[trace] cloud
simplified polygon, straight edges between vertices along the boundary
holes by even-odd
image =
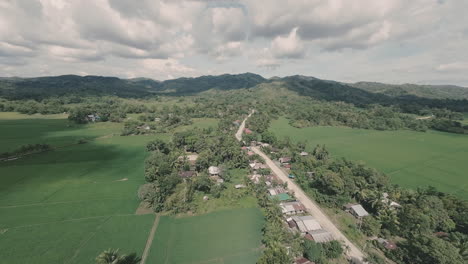
[[[80,73],[126,76],[134,75],[164,78],[175,76],[230,72],[257,71],[262,74],[285,75],[289,74],[322,75],[329,79],[361,78],[365,79],[380,78],[379,81],[404,79],[405,82],[442,79],[467,80],[462,76],[468,56],[465,50],[468,43],[468,17],[464,14],[468,8],[468,1],[444,0],[388,0],[384,1],[366,0],[237,0],[140,0],[136,1],[116,0],[0,0],[0,64],[6,75],[28,75]]]
[[[271,51],[275,58],[302,58],[305,53],[305,49],[297,33],[298,29],[297,27],[292,29],[288,36],[279,36],[274,39],[271,45]]]

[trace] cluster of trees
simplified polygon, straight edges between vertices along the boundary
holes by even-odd
[[[417,264],[428,263],[465,263],[468,259],[468,202],[437,191],[433,188],[414,190],[404,189],[390,184],[387,176],[363,164],[343,159],[335,159],[331,157],[325,146],[317,146],[310,155],[304,157],[297,154],[304,149],[305,144],[292,144],[285,140],[278,145],[282,150],[281,155],[291,155],[293,163],[292,171],[301,187],[319,203],[332,208],[340,208],[345,204],[351,202],[357,202],[363,205],[372,215],[363,218],[361,231],[368,236],[378,236],[388,238],[401,238],[398,249],[390,251],[382,247],[387,256],[398,263],[413,263]],[[388,199],[398,202],[402,207],[392,207],[383,197],[384,192],[389,194]]]
[[[16,157],[30,154],[43,152],[51,150],[53,148],[48,144],[28,144],[20,146],[18,149],[10,152],[4,152],[0,154],[0,159],[4,159]]]
[[[136,264],[140,263],[142,259],[135,253],[127,254],[120,254],[118,249],[108,249],[99,254],[96,258],[96,264]]]

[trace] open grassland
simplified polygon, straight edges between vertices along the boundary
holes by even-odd
[[[104,123],[80,126],[70,125],[66,119],[50,119],[38,116],[21,117],[0,120],[1,127],[0,138],[3,151],[28,143],[47,143],[61,147],[49,152],[34,154],[17,160],[0,163],[0,255],[1,263],[38,263],[93,263],[96,256],[102,251],[109,248],[120,248],[127,252],[134,251],[141,255],[155,215],[134,215],[139,203],[136,196],[137,189],[143,181],[143,166],[146,155],[144,148],[146,142],[157,137],[170,138],[166,135],[131,137],[107,136],[111,134],[119,135],[121,124]],[[86,144],[76,145],[76,141],[83,137],[95,139]]]
[[[148,263],[157,264],[169,263],[174,264],[203,263],[212,264],[216,263],[243,264],[255,263],[261,252],[260,248],[261,242],[261,229],[263,222],[262,214],[259,209],[255,208],[224,210],[193,217],[175,218],[165,216],[161,217],[149,255]]]
[[[208,128],[216,128],[218,124],[218,119],[212,118],[194,118],[192,119],[193,123],[190,125],[177,127],[175,130],[178,132],[184,131],[195,128],[205,129]]]
[[[462,122],[463,124],[468,125],[468,113],[465,113],[464,116],[464,120]]]
[[[425,133],[410,131],[383,131],[356,129],[341,127],[314,127],[298,129],[289,125],[287,119],[281,118],[272,123],[270,130],[280,138],[288,136],[294,141],[307,141],[307,147],[310,152],[316,144],[325,144],[334,156],[343,157],[354,160],[361,160],[370,166],[376,168],[390,176],[393,183],[406,187],[414,188],[432,185],[442,191],[454,194],[462,198],[468,199],[468,136],[441,132],[429,131]]]

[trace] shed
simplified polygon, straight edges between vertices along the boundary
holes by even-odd
[[[281,157],[280,159],[279,157],[279,162],[283,164],[288,163],[292,160],[291,159],[290,157]]]
[[[245,134],[252,134],[253,133],[250,129],[246,128],[244,130]]]
[[[355,204],[350,207],[350,212],[356,217],[364,217],[369,215],[369,213],[359,204]]]
[[[303,152],[300,153],[300,156],[308,156],[309,155],[308,152],[303,151]]]
[[[282,210],[282,213],[288,215],[296,214],[305,212],[305,206],[301,203],[297,201],[293,202],[291,202],[281,203],[280,206]]]
[[[208,171],[211,177],[212,176],[219,176],[220,172],[220,169],[218,167],[214,166],[210,166],[208,170]]]
[[[319,230],[314,230],[306,233],[308,233],[312,238],[314,242],[321,243],[329,242],[335,240],[333,236],[329,231],[322,229],[317,229]]]
[[[237,189],[245,188],[246,186],[243,184],[236,184],[235,187]]]

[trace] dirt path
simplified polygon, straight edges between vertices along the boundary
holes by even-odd
[[[315,217],[322,227],[332,233],[335,238],[343,241],[345,245],[349,247],[348,256],[357,258],[361,260],[364,258],[364,254],[353,243],[348,240],[326,215],[315,202],[310,199],[296,183],[289,179],[285,172],[281,170],[276,163],[275,163],[265,154],[256,147],[252,147],[252,151],[258,154],[265,160],[267,165],[271,168],[272,172],[278,176],[283,182],[287,182],[289,189],[294,192],[295,197],[305,206],[310,214]]]
[[[247,119],[255,112],[255,110],[251,110],[253,111],[247,116],[247,118],[245,118],[239,127],[239,128],[236,134],[235,135],[236,139],[239,141],[241,141],[242,137],[242,134],[245,127],[245,123]]]
[[[158,213],[155,217],[155,219],[149,235],[147,241],[144,251],[143,251],[141,264],[145,264],[151,247],[154,237],[157,227],[159,222],[160,216]]]

